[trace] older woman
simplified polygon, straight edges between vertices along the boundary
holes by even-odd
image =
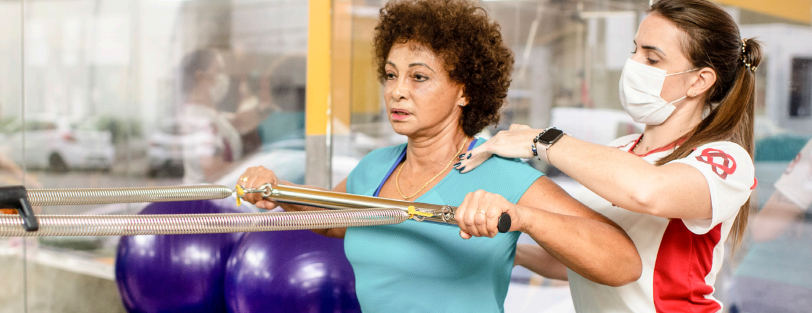
[[[484,10],[468,1],[424,0],[390,1],[382,10],[374,41],[379,76],[384,86],[384,97],[389,120],[396,132],[408,137],[407,144],[375,150],[366,156],[346,179],[335,187],[334,191],[396,199],[456,206],[460,205],[467,194],[488,192],[525,206],[544,203],[548,211],[526,209],[528,216],[544,220],[547,224],[533,232],[535,239],[560,261],[582,275],[601,283],[620,286],[640,276],[641,262],[630,240],[617,225],[574,200],[541,173],[515,159],[491,158],[474,173],[462,175],[451,168],[460,155],[485,141],[473,137],[486,126],[497,122],[509,87],[513,56],[502,40],[498,24],[489,20]],[[519,232],[492,234],[493,239],[478,238],[461,240],[455,227],[408,221],[399,225],[332,229],[316,231],[321,234],[345,239],[345,251],[355,271],[358,298],[364,311],[421,311],[502,312]],[[240,183],[248,187],[257,187],[265,183],[279,183],[274,173],[260,167],[247,170]],[[278,205],[253,195],[245,199],[268,210]],[[286,210],[310,210],[314,208],[279,203]],[[523,216],[516,216],[518,226]]]

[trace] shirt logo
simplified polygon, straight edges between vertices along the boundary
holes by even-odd
[[[718,176],[724,180],[729,174],[733,174],[736,169],[736,163],[732,156],[729,155],[720,150],[711,148],[706,148],[708,149],[703,150],[700,156],[696,157],[698,161],[711,165],[712,169]],[[720,159],[720,163],[715,163],[716,159]]]

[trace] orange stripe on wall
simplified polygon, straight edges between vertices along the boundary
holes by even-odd
[[[329,127],[330,93],[331,62],[330,58],[331,46],[331,0],[310,0],[309,5],[308,38],[307,62],[306,97],[306,135],[326,135]]]
[[[812,23],[812,0],[715,0],[717,3],[734,6],[769,15],[783,18],[807,24]]]

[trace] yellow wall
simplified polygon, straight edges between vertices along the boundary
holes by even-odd
[[[812,23],[812,0],[716,0],[719,4],[730,5],[754,11],[803,23]]]
[[[374,33],[374,29],[378,22],[378,18],[360,17],[353,18],[354,25],[353,30],[352,47],[353,51],[352,60],[352,113],[365,113],[374,114],[380,112],[382,104],[380,103],[381,89],[381,85],[378,80],[375,65],[373,62],[373,50],[372,41]]]
[[[352,59],[352,30],[353,26],[352,11],[352,2],[348,0],[333,0],[333,26],[332,51],[331,55],[332,65],[331,98],[332,128],[333,134],[348,134],[350,125],[351,87]]]
[[[331,61],[330,57],[331,45],[331,0],[311,0],[309,4],[308,45],[307,64],[306,107],[306,135],[324,135],[328,133],[328,122],[330,105],[330,86]]]

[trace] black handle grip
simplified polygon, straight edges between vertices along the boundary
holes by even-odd
[[[509,231],[511,227],[511,216],[506,213],[502,213],[498,220],[498,223],[497,228],[500,233],[505,233]]]
[[[39,227],[38,222],[33,212],[32,207],[27,197],[27,192],[24,186],[8,186],[6,187],[0,187],[0,208],[10,208],[17,209],[23,221],[25,231],[37,231]]]

